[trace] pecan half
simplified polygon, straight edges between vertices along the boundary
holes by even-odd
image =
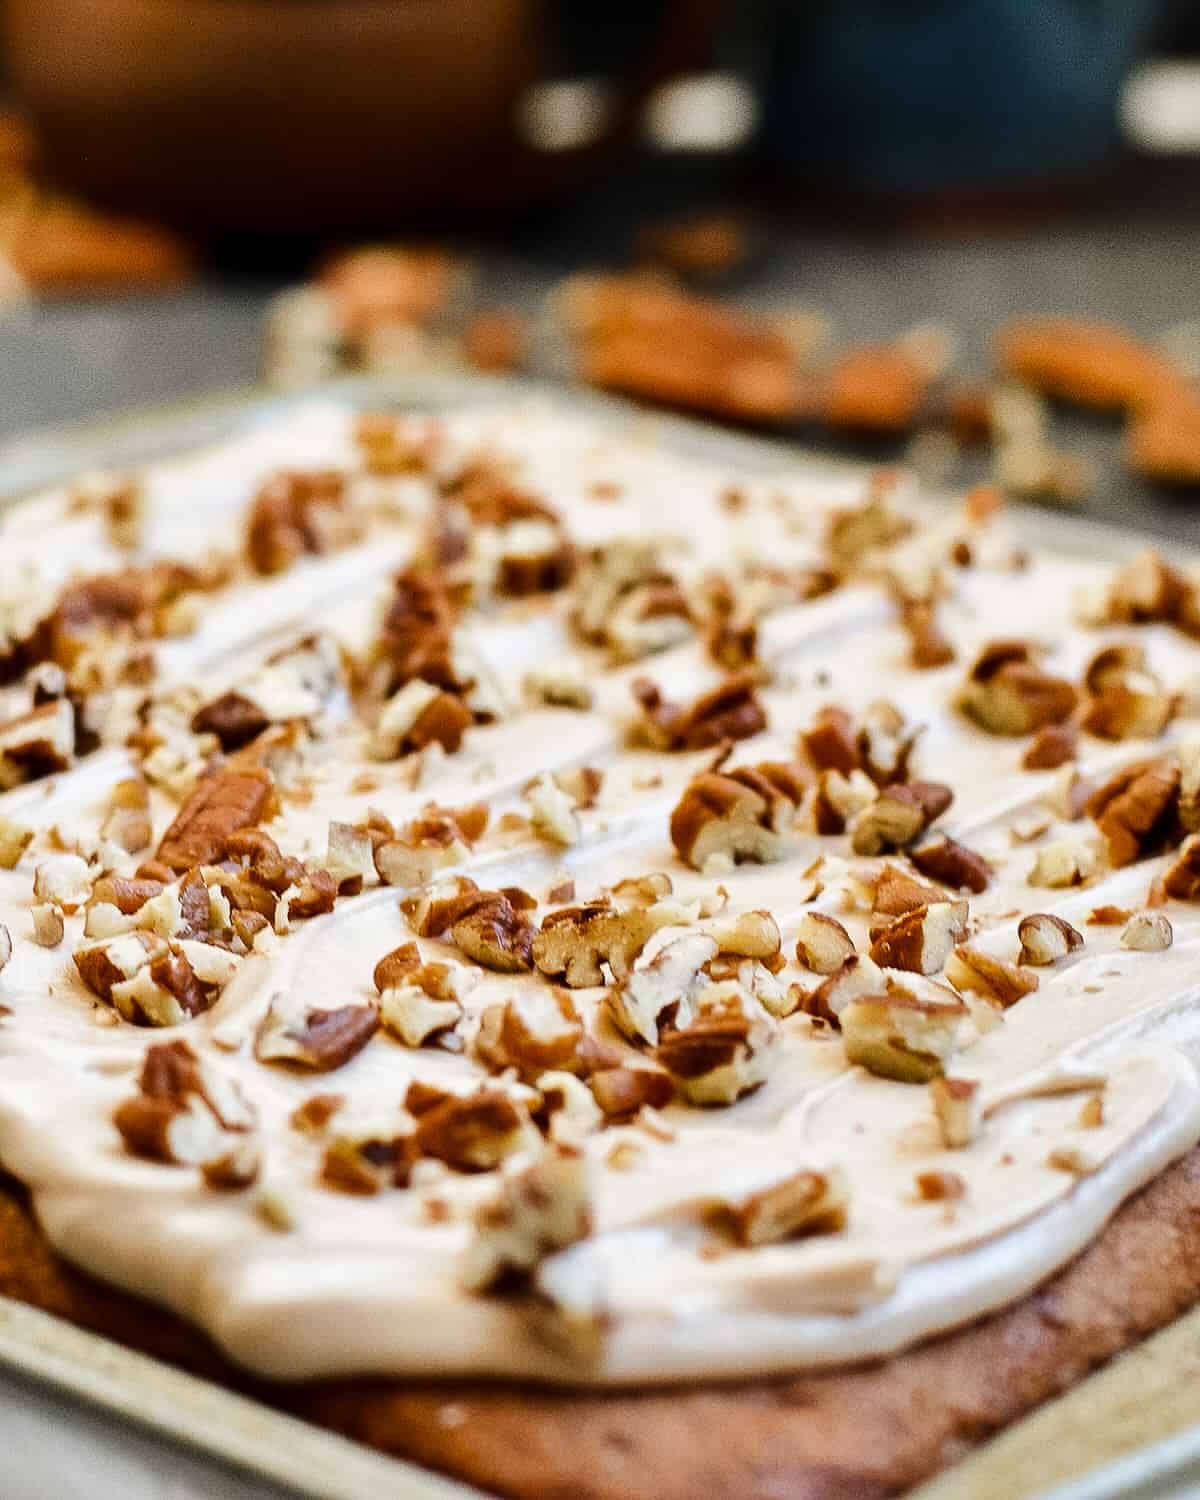
[[[241,830],[252,827],[269,814],[274,798],[273,778],[265,769],[252,767],[238,770],[227,769],[202,778],[162,837],[155,857],[173,870],[181,872],[196,866],[216,863],[223,856],[227,837]]]

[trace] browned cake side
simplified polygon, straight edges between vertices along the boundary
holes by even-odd
[[[40,1236],[19,1186],[0,1191],[0,1291],[374,1446],[466,1479],[486,1490],[526,1500],[690,1500],[720,1494],[734,1500],[857,1500],[902,1492],[1169,1320],[1200,1297],[1200,1152],[1199,1147],[1123,1207],[1099,1239],[1069,1267],[1011,1309],[942,1339],[866,1368],[745,1385],[606,1394],[566,1392],[479,1382],[333,1381],[292,1388],[255,1382],[223,1360],[206,1339],[171,1314],[103,1286],[63,1265]]]

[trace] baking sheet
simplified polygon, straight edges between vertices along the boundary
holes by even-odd
[[[913,1500],[1020,1500],[1165,1500],[1200,1487],[1200,1424],[1200,1380],[1179,1378],[1190,1357],[1200,1375],[1200,1316],[1198,1309],[1020,1423],[914,1494]],[[396,1500],[481,1500],[479,1491],[354,1444],[9,1299],[0,1298],[0,1362],[318,1500],[353,1500],[384,1493]],[[0,446],[0,504],[68,479],[83,471],[140,465],[204,446],[278,417],[317,395],[372,409],[394,406],[425,410],[538,397],[611,424],[634,425],[684,456],[720,462],[745,471],[843,472],[856,466],[773,440],[732,434],[685,418],[648,413],[612,398],[504,378],[443,376],[414,378],[349,378],[312,390],[273,396],[251,391],[227,393],[198,405],[136,413],[114,420],[40,431]],[[1020,533],[1031,544],[1107,560],[1126,559],[1143,540],[1135,534],[1072,516],[1024,508],[1013,513]]]

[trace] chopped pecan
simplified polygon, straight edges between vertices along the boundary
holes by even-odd
[[[547,914],[533,941],[531,952],[534,965],[540,972],[575,989],[603,984],[605,980],[601,964],[608,964],[614,980],[620,981],[628,975],[636,958],[659,925],[649,908],[618,909],[604,900],[585,905],[565,908]]]
[[[464,1171],[486,1171],[498,1166],[505,1158],[527,1147],[536,1136],[532,1126],[515,1101],[501,1089],[484,1085],[468,1096],[450,1095],[417,1115],[416,1142],[422,1154],[441,1160],[454,1169]]]
[[[1040,888],[1059,889],[1085,884],[1098,873],[1100,866],[1099,852],[1092,843],[1076,839],[1062,839],[1043,845],[1037,852],[1027,878],[1029,884]]]
[[[496,1196],[478,1209],[475,1219],[475,1237],[459,1267],[459,1283],[469,1291],[482,1292],[513,1276],[527,1277],[544,1258],[587,1237],[592,1228],[592,1205],[588,1164],[584,1154],[570,1145],[550,1145],[528,1165],[502,1176]]]
[[[869,856],[900,849],[910,844],[951,805],[953,793],[942,783],[911,781],[883,787],[876,798],[863,809],[854,820],[851,830],[851,843],[855,853]]]
[[[341,1109],[345,1102],[345,1095],[330,1093],[319,1093],[310,1096],[294,1109],[289,1116],[289,1123],[294,1129],[303,1133],[314,1134],[323,1131],[335,1114]]]
[[[94,874],[85,860],[73,853],[60,853],[48,857],[37,866],[34,874],[33,893],[36,900],[54,905],[71,915],[91,896]]]
[[[593,690],[581,674],[571,667],[558,667],[527,672],[523,680],[523,689],[528,700],[535,705],[585,711],[590,710],[594,702]]]
[[[636,1114],[644,1105],[654,1109],[662,1109],[674,1099],[675,1087],[668,1073],[647,1067],[625,1065],[600,1069],[592,1073],[589,1082],[595,1101],[606,1116],[621,1117]]]
[[[370,658],[379,691],[387,697],[411,681],[419,679],[450,692],[462,693],[467,685],[458,678],[454,663],[453,636],[456,613],[443,577],[433,568],[413,566],[395,576],[394,591]]]
[[[577,842],[581,833],[581,826],[577,816],[575,801],[551,773],[543,772],[525,788],[523,794],[530,811],[530,824],[535,833],[548,842],[566,847]]]
[[[266,576],[288,570],[302,555],[327,551],[346,536],[346,491],[344,474],[331,470],[281,471],[267,480],[256,494],[247,520],[246,545],[248,560],[255,571]]]
[[[957,656],[954,648],[939,626],[933,606],[926,601],[905,601],[902,606],[901,620],[910,642],[909,663],[915,670],[928,670],[943,667],[954,661]]]
[[[327,1145],[322,1161],[320,1179],[323,1185],[334,1190],[360,1195],[374,1195],[390,1186],[407,1187],[412,1167],[418,1155],[414,1133],[406,1121],[388,1122],[340,1128]]]
[[[1138,554],[1112,577],[1109,585],[1104,618],[1113,623],[1129,623],[1133,624],[1176,621],[1181,615],[1192,589],[1189,580],[1167,562],[1156,549],[1146,549]]]
[[[14,869],[33,838],[33,831],[4,816],[0,816],[0,869]]]
[[[713,982],[697,993],[685,1023],[678,1019],[660,1032],[655,1058],[671,1076],[680,1094],[694,1105],[728,1105],[762,1084],[767,1076],[770,1054],[778,1033],[777,1024],[736,980]]]
[[[1171,946],[1173,939],[1173,927],[1164,913],[1144,911],[1136,913],[1131,917],[1121,935],[1120,942],[1123,948],[1138,951],[1163,951]]]
[[[1044,725],[1038,730],[1022,756],[1022,767],[1027,770],[1045,770],[1056,769],[1076,758],[1078,746],[1078,732],[1074,725],[1067,723]]]
[[[843,568],[851,568],[861,563],[866,555],[876,550],[891,547],[911,533],[914,523],[891,504],[890,493],[895,484],[895,475],[882,471],[873,478],[867,497],[861,505],[836,509],[829,514],[826,535],[826,545],[833,562]]]
[[[472,714],[460,698],[421,679],[413,679],[389,699],[382,711],[371,740],[371,752],[379,760],[391,760],[437,742],[450,754],[460,749],[464,733],[474,722]]]
[[[150,814],[149,789],[145,782],[138,778],[130,778],[117,783],[110,794],[109,808],[101,825],[101,836],[131,854],[139,853],[148,848],[152,841],[152,824]]]
[[[412,972],[402,977],[393,973],[388,961],[404,950],[396,950],[375,967],[376,982],[380,990],[379,1010],[382,1026],[407,1046],[417,1047],[455,1027],[463,1015],[461,971],[445,964],[419,962]],[[415,951],[415,944],[405,945]],[[380,983],[385,976],[388,982]]]
[[[237,750],[257,737],[271,722],[269,715],[255,702],[237,690],[229,690],[203,706],[193,715],[190,727],[195,734],[214,734],[225,751]]]
[[[47,904],[36,904],[31,909],[32,931],[33,941],[40,946],[48,948],[57,947],[62,941],[66,930],[61,909]]]
[[[1081,721],[1083,729],[1105,739],[1156,738],[1174,715],[1175,696],[1165,691],[1158,677],[1148,669],[1145,650],[1137,643],[1127,642],[1105,647],[1094,656],[1085,670],[1084,680],[1089,696]]]
[[[782,857],[787,830],[794,819],[804,791],[804,775],[795,767],[768,762],[727,772],[704,772],[687,786],[669,821],[672,841],[682,860],[698,870],[746,862],[770,862]]]
[[[966,890],[978,894],[986,889],[991,877],[991,867],[981,855],[948,837],[944,837],[932,843],[923,845],[909,851],[909,858],[919,872],[953,889]]]
[[[979,1136],[983,1121],[981,1090],[977,1081],[963,1078],[941,1077],[932,1080],[929,1085],[932,1104],[944,1146],[949,1149],[961,1149],[973,1143]]]
[[[277,994],[259,1025],[255,1040],[255,1054],[260,1061],[295,1065],[312,1071],[327,1072],[344,1066],[366,1046],[379,1027],[379,1011],[375,1004],[357,1004],[328,1008],[290,1003]]]
[[[1087,812],[1105,837],[1110,863],[1116,867],[1127,865],[1144,856],[1169,839],[1179,798],[1180,771],[1177,761],[1164,757],[1158,760],[1140,761],[1119,770],[1093,792],[1087,804]]]
[[[658,1040],[660,1023],[669,1008],[674,1007],[676,1016],[689,1011],[695,995],[710,982],[703,969],[720,952],[716,940],[704,933],[690,933],[666,944],[641,968],[634,968],[618,986],[605,991],[605,1005],[618,1028],[632,1040],[655,1044]]]
[[[478,892],[467,902],[467,909],[456,917],[449,929],[449,937],[465,954],[484,967],[498,972],[515,973],[530,969],[533,965],[532,952],[534,929],[523,911],[517,909],[508,895],[498,892]]]
[[[822,1172],[804,1169],[738,1199],[728,1200],[721,1205],[721,1217],[726,1220],[736,1242],[747,1247],[780,1242],[803,1235],[839,1232],[846,1225],[849,1191],[846,1175],[836,1167]]]
[[[819,710],[812,724],[800,736],[801,745],[813,767],[819,771],[834,770],[846,775],[861,767],[855,724],[851,715],[840,707],[828,705]]]
[[[1071,682],[1044,672],[1037,663],[1039,651],[1029,641],[1001,640],[987,645],[976,659],[958,696],[958,707],[982,728],[992,734],[1013,736],[1029,734],[1049,724],[1060,723],[1069,718],[1075,708],[1078,694]]]
[[[855,952],[854,942],[845,928],[837,919],[823,912],[812,911],[802,915],[798,924],[796,944],[796,957],[801,964],[819,975],[831,975],[839,971],[843,965]]]
[[[838,771],[830,769],[819,772],[811,804],[813,824],[817,833],[828,836],[840,834],[869,808],[879,794],[876,785],[863,771],[856,769],[847,776]]]
[[[227,769],[202,778],[186,801],[160,841],[156,857],[175,871],[184,871],[194,866],[213,864],[223,857],[226,841],[233,833],[252,827],[268,815],[274,799],[273,779],[266,769],[253,767],[239,770]]]
[[[980,952],[961,944],[952,953],[945,966],[945,976],[958,990],[975,993],[1003,1009],[1007,1009],[1039,986],[1038,976],[1019,966]]]
[[[1021,943],[1019,963],[1041,966],[1053,964],[1083,946],[1083,935],[1064,919],[1052,913],[1034,913],[1021,918],[1017,932]]]
[[[923,1000],[904,993],[870,993],[851,1000],[841,1011],[840,1020],[847,1060],[881,1077],[909,1083],[925,1083],[943,1074],[946,1061],[955,1048],[966,1009],[958,1003]]]
[[[801,997],[800,1007],[805,1013],[834,1028],[840,1026],[840,1014],[851,1001],[862,996],[882,992],[886,986],[886,978],[876,964],[868,956],[855,954],[848,958],[813,991]]]
[[[219,1162],[245,1142],[245,1134],[255,1123],[255,1112],[233,1081],[224,1078],[212,1065],[199,1059],[186,1042],[178,1041],[148,1048],[139,1081],[139,1092],[119,1105],[113,1120],[128,1149],[134,1154],[165,1162],[202,1165]]]
[[[757,692],[757,679],[752,673],[737,673],[685,707],[665,701],[656,685],[647,678],[637,678],[631,688],[642,709],[643,717],[638,727],[640,733],[651,746],[666,751],[697,750],[751,737],[767,729],[767,716]]]
[[[1192,835],[1183,844],[1176,859],[1164,873],[1162,880],[1164,894],[1170,898],[1192,901],[1200,897],[1200,836]]]
[[[941,971],[955,945],[966,936],[966,901],[941,901],[914,909],[890,922],[873,942],[868,955],[879,966],[928,975]]]
[[[819,772],[835,772],[844,777],[852,777],[855,771],[863,772],[877,787],[907,781],[919,731],[908,727],[902,713],[890,702],[881,700],[868,706],[857,723],[843,708],[828,705],[820,709],[808,729],[801,732],[800,745],[813,768]]]
[[[0,791],[65,770],[71,765],[76,749],[76,720],[71,704],[66,698],[57,698],[0,724]]]
[[[943,890],[890,862],[885,862],[874,885],[872,915],[876,918],[893,918],[923,906],[946,899]]]
[[[574,1072],[578,1070],[578,1050],[584,1035],[583,1024],[568,993],[553,989],[528,989],[506,1001],[493,1004],[483,1013],[474,1046],[476,1054],[488,1067],[497,1072],[514,1067],[522,1078],[531,1079],[548,1070]]]
[[[591,552],[578,571],[575,583],[572,622],[579,635],[589,643],[606,646],[615,662],[633,661],[680,643],[691,635],[694,627],[689,604],[672,575],[663,568],[657,547],[648,541],[619,539]]]

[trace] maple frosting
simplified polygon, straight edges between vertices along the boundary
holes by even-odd
[[[318,404],[137,476],[135,536],[123,532],[110,476],[30,499],[0,515],[0,620],[13,662],[0,695],[0,832],[21,847],[0,878],[0,917],[13,949],[0,981],[0,1161],[30,1188],[40,1225],[64,1257],[197,1322],[237,1361],[267,1376],[484,1373],[586,1384],[746,1375],[875,1357],[1016,1299],[1085,1246],[1124,1199],[1199,1141],[1200,907],[1182,896],[1187,814],[1172,802],[1128,859],[1113,856],[1112,827],[1068,803],[1124,766],[1186,755],[1200,649],[1171,608],[1105,612],[1114,566],[1064,551],[1023,551],[989,504],[940,508],[863,475],[736,469],[676,455],[648,423],[595,422],[532,403],[401,420],[383,459],[346,408]],[[195,569],[146,622],[103,636],[99,650],[128,659],[73,700],[78,736],[53,774],[21,744],[20,722],[80,668],[28,643],[74,582],[159,560]],[[156,915],[114,905],[112,884],[172,851],[168,829],[195,791],[232,771],[273,790],[249,819],[291,864],[254,921],[232,922],[258,859],[244,839],[144,875]],[[1074,686],[1078,758],[1055,770],[1023,766],[1036,733],[985,729],[963,690],[986,645],[1016,636],[1047,648],[1036,669]],[[797,778],[762,861],[720,849],[694,869],[673,815],[697,778],[789,765]],[[378,644],[396,573],[432,547],[451,582],[454,673],[408,677]],[[905,767],[826,783],[803,738],[830,705],[868,723],[884,699],[887,744],[915,735]],[[544,959],[548,914],[604,901],[629,946],[582,985]],[[897,913],[876,906],[884,865],[922,883],[951,935],[942,956],[878,946]],[[338,475],[333,525],[278,507],[256,564],[247,527],[279,470]],[[1121,689],[1151,704],[1131,736],[1095,718],[1097,651],[1131,641],[1143,650]],[[953,800],[897,842],[866,840],[864,817],[893,784],[948,787]],[[594,1040],[599,1064],[569,1050],[539,1068],[503,1028],[563,1000],[547,1024]],[[639,614],[602,566],[633,538],[653,550],[654,605]],[[430,1113],[482,1090],[513,1114],[447,1146]],[[917,670],[899,595],[929,603],[953,659]],[[460,878],[504,897],[518,939],[482,949]],[[733,671],[752,716],[713,738],[693,706]],[[802,962],[812,913],[835,919],[854,962],[831,975]],[[923,873],[921,852],[949,837],[983,861],[983,888]],[[419,863],[404,834],[431,807],[481,813]],[[147,1053],[180,1041],[208,1085],[148,1087]],[[1058,917],[1083,939],[1047,962],[1017,926],[1032,913]],[[151,829],[143,847],[115,836],[114,788],[135,784]],[[448,545],[444,516],[481,470],[494,488]],[[379,873],[338,863],[329,824],[356,831]],[[466,722],[414,745],[413,733],[442,693]],[[187,959],[187,986],[126,961],[142,932],[144,955]],[[937,1105],[938,1079],[963,1084],[962,1136]],[[200,927],[182,925],[180,880],[212,898]],[[736,672],[720,654],[717,617],[743,625]],[[493,525],[497,476],[531,502]],[[624,1111],[609,1096],[634,1068],[655,1075]],[[430,887],[468,914],[440,929],[430,914]],[[758,947],[730,935],[749,912],[770,917]],[[412,943],[394,985],[376,982],[378,961]],[[339,1015],[338,1049],[311,1027],[315,1012]],[[848,1004],[831,980],[869,974]],[[863,544],[837,518],[873,516]],[[116,966],[103,972],[76,957],[102,948]]]

